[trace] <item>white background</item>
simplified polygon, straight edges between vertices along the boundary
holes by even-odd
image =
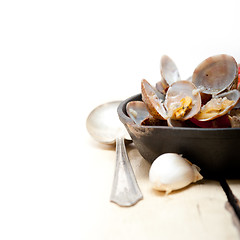
[[[123,99],[140,92],[140,82],[143,77],[153,84],[160,79],[159,68],[160,57],[164,54],[169,55],[176,63],[183,79],[189,77],[197,65],[208,56],[223,53],[231,54],[240,63],[239,9],[240,4],[239,0],[163,1],[56,1],[52,0],[30,1],[8,1],[0,1],[0,239],[83,239],[82,234],[97,224],[94,219],[99,213],[94,205],[101,193],[101,179],[96,179],[98,171],[104,172],[100,158],[98,166],[94,166],[91,152],[99,151],[86,132],[85,123],[88,113],[96,106],[107,101]],[[114,157],[114,150],[107,154]]]

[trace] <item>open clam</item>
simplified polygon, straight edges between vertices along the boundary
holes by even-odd
[[[215,96],[203,106],[198,114],[193,117],[199,121],[207,121],[215,119],[226,114],[238,103],[240,95],[240,92],[235,89],[230,91],[219,94]]]
[[[150,115],[148,111],[144,102],[140,101],[132,101],[127,104],[126,109],[127,113],[129,116],[136,124],[141,125],[142,122],[146,119],[150,117]]]
[[[168,113],[168,118],[170,118],[174,120],[181,120],[183,121],[191,118],[199,112],[201,105],[201,97],[199,92],[195,86],[190,82],[185,80],[181,80],[181,81],[174,82],[169,88],[166,95],[165,105]]]
[[[227,89],[236,88],[238,77],[238,65],[233,57],[225,54],[221,54],[219,55],[213,56],[206,59],[196,67],[192,76],[192,81],[196,87],[200,89],[203,93],[215,95],[220,93]]]
[[[126,106],[126,110],[128,115],[137,125],[158,126],[167,126],[167,122],[165,120],[157,119],[152,116],[151,116],[146,107],[145,103],[141,101],[130,101]]]

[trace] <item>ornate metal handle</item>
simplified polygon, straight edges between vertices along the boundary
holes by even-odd
[[[143,196],[140,190],[135,177],[132,167],[128,158],[125,146],[124,139],[125,138],[119,137],[117,138],[116,139],[116,162],[114,178],[113,182],[111,195],[110,200],[111,201],[119,205],[120,206],[131,206],[135,204],[140,200],[144,197]]]

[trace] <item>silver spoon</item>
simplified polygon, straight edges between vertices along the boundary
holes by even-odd
[[[107,144],[116,144],[116,162],[115,171],[110,200],[120,206],[131,206],[133,205],[143,198],[143,196],[139,188],[129,160],[127,154],[125,146],[124,139],[131,140],[131,139],[125,128],[118,118],[117,113],[117,108],[121,101],[115,101],[113,102],[105,103],[95,108],[89,115],[86,122],[87,129],[90,135],[96,140],[102,143]]]

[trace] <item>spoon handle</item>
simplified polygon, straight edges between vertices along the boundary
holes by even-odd
[[[143,196],[140,190],[135,177],[132,167],[128,158],[125,146],[124,139],[124,138],[119,137],[121,138],[116,138],[116,162],[115,171],[111,194],[110,201],[114,202],[120,206],[131,206],[133,205],[143,198]]]

